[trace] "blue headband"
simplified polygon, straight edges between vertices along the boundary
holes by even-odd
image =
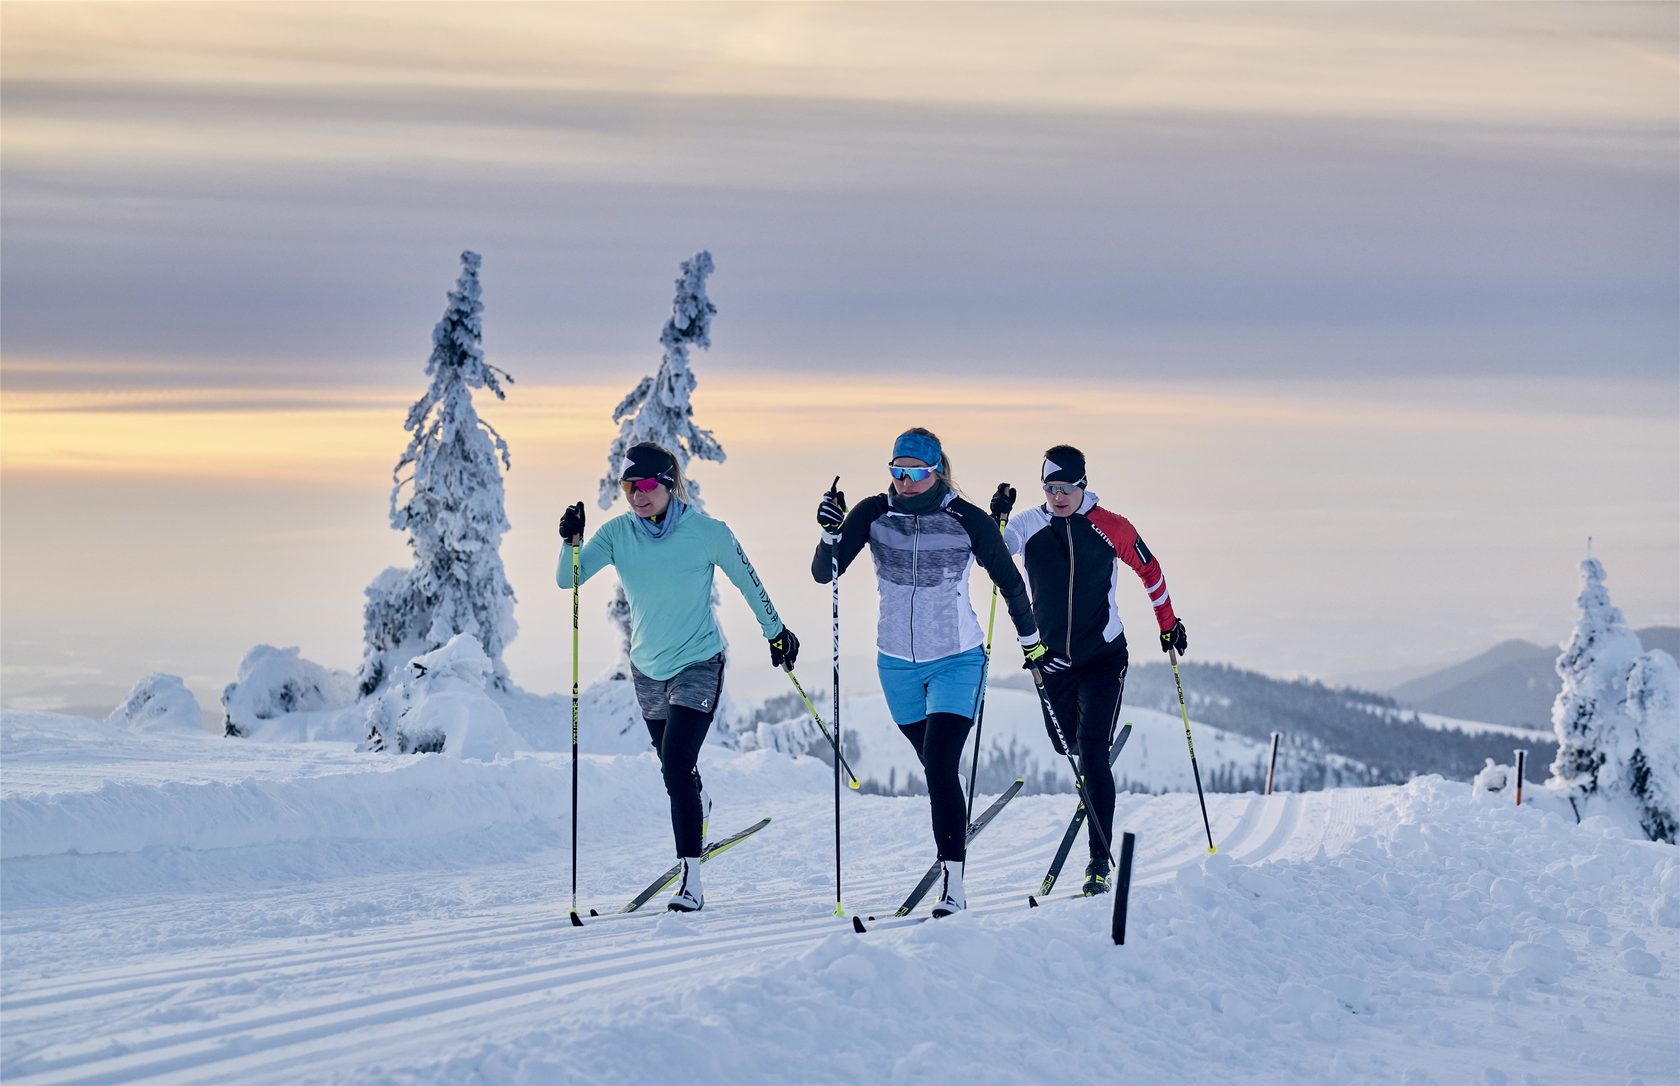
[[[919,459],[932,468],[940,468],[942,463],[942,448],[936,439],[922,434],[907,432],[897,438],[893,447],[893,459],[904,457]]]

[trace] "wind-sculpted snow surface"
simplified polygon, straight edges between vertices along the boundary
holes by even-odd
[[[720,833],[771,815],[771,826],[707,866],[707,910],[695,915],[609,914],[670,860],[665,798],[652,755],[588,756],[580,767],[580,903],[606,915],[569,926],[569,764],[564,754],[534,753],[494,762],[352,754],[346,744],[276,745],[125,735],[117,748],[75,718],[6,714],[0,733],[4,977],[0,981],[0,1075],[10,1085],[58,1082],[1032,1082],[1093,1079],[1141,1082],[1659,1083],[1680,1081],[1680,849],[1633,838],[1625,825],[1570,817],[1433,777],[1379,789],[1206,797],[1220,853],[1208,856],[1194,794],[1121,795],[1116,820],[1140,840],[1126,947],[1108,941],[1108,900],[1054,895],[1038,910],[1026,907],[1074,804],[1068,795],[1019,796],[970,851],[968,915],[857,936],[833,911],[832,776],[814,759],[706,748],[701,760]],[[845,795],[845,904],[850,913],[886,915],[929,861],[926,799]]]

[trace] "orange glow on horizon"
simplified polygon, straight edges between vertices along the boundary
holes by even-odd
[[[388,389],[259,389],[239,388],[108,392],[8,391],[0,400],[0,470],[9,475],[101,475],[118,477],[235,478],[342,485],[387,477],[407,438],[401,426],[413,396]],[[1315,400],[1254,388],[1215,391],[1151,388],[1132,383],[1040,383],[973,380],[909,402],[889,377],[863,377],[850,381],[780,376],[774,383],[739,373],[704,378],[694,396],[696,420],[732,448],[850,446],[859,442],[859,419],[879,420],[886,428],[921,417],[936,426],[971,422],[982,428],[1007,424],[1011,432],[1053,430],[1096,432],[1141,424],[1275,431],[1301,427],[1405,427],[1425,431],[1469,421],[1490,432],[1501,427],[1503,415],[1428,397],[1396,403],[1390,397],[1356,389]],[[574,386],[520,384],[502,402],[479,392],[476,408],[510,443],[516,464],[598,459],[617,431],[610,414],[626,390],[623,384]]]

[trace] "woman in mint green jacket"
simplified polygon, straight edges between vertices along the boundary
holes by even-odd
[[[705,816],[697,758],[721,696],[725,644],[712,609],[714,569],[721,569],[742,593],[768,639],[772,666],[793,668],[800,643],[784,625],[758,575],[728,525],[693,509],[681,471],[671,452],[656,443],[646,442],[631,447],[621,468],[621,483],[631,510],[606,522],[580,551],[580,583],[610,564],[616,569],[630,607],[630,668],[639,706],[660,761],[669,798],[674,840],[683,871],[670,911],[695,911],[704,906],[699,874]],[[572,589],[572,555],[584,532],[584,507],[580,501],[567,509],[559,525],[564,544],[556,577],[561,588]]]

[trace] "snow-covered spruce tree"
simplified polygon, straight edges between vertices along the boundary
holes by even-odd
[[[1628,673],[1623,711],[1634,727],[1634,748],[1628,764],[1628,790],[1637,804],[1641,824],[1650,838],[1676,844],[1680,826],[1680,666],[1667,652],[1655,649],[1636,658]]]
[[[1611,797],[1626,790],[1632,747],[1632,726],[1620,707],[1625,699],[1627,673],[1642,649],[1638,638],[1626,624],[1622,613],[1610,602],[1603,565],[1590,556],[1580,563],[1581,589],[1577,599],[1578,618],[1575,630],[1555,665],[1563,686],[1553,706],[1553,724],[1559,744],[1549,784],[1570,799],[1581,815],[1583,802],[1593,796]]]
[[[492,685],[503,690],[510,684],[501,653],[518,631],[513,615],[514,596],[499,554],[500,539],[508,529],[501,469],[511,466],[507,442],[474,411],[471,389],[487,388],[499,399],[506,398],[500,383],[513,378],[483,359],[478,253],[462,253],[462,271],[433,335],[433,348],[425,370],[432,384],[411,408],[404,425],[412,437],[393,471],[390,516],[393,528],[407,532],[416,563],[409,571],[389,567],[369,584],[364,615],[364,658],[359,679],[360,696],[375,695],[415,656],[440,648],[458,633],[472,634],[493,664]]]
[[[659,340],[666,351],[657,374],[643,378],[614,410],[612,420],[621,427],[609,450],[609,467],[600,484],[599,507],[606,511],[621,494],[618,475],[627,449],[643,441],[653,441],[671,450],[686,475],[690,458],[722,462],[727,455],[710,431],[695,427],[690,399],[697,382],[689,366],[689,348],[710,349],[710,323],[717,310],[706,295],[705,281],[714,268],[710,252],[703,250],[681,264],[672,311]],[[620,653],[611,677],[628,680],[629,606],[620,586],[607,612],[621,633]],[[686,482],[696,511],[705,511],[699,485],[691,477]]]

